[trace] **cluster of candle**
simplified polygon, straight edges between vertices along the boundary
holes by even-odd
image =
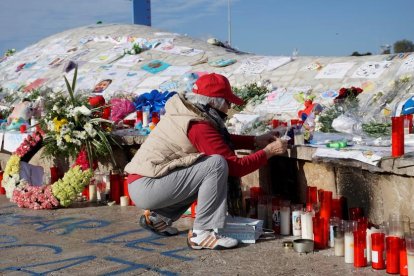
[[[272,127],[275,128],[280,127],[278,126],[283,126],[288,128],[287,134],[291,139],[289,140],[289,144],[296,145],[304,145],[305,143],[304,133],[302,127],[304,122],[298,119],[292,119],[288,122],[281,121],[277,119],[273,119],[272,122]]]
[[[128,191],[128,184],[125,175],[117,171],[111,171],[111,174],[102,174],[96,173],[93,178],[91,182],[84,190],[82,194],[87,200],[91,202],[95,202],[99,201],[102,202],[110,200],[111,201],[115,201],[115,203],[124,206],[134,205],[133,201],[130,199]]]
[[[410,224],[410,219],[406,216],[402,217],[394,214],[390,215],[389,221],[376,227],[372,226],[364,216],[362,208],[356,207],[347,209],[345,197],[332,198],[332,192],[319,189],[315,187],[307,187],[307,193],[306,208],[301,204],[293,204],[277,196],[265,196],[261,187],[252,187],[246,204],[248,217],[262,219],[267,227],[272,227],[276,235],[291,235],[305,239],[313,240],[315,249],[334,248],[334,255],[343,257],[345,263],[351,263],[356,267],[365,267],[370,265],[375,269],[386,269],[387,274],[414,275],[414,223]]]
[[[137,110],[136,115],[135,128],[138,129],[143,129],[148,128],[151,130],[157,125],[160,120],[161,117],[165,112],[163,108],[158,112],[150,112],[150,110],[149,106],[144,106],[141,110]]]
[[[410,230],[410,221],[408,217],[401,218],[399,215],[391,214],[388,222],[381,224],[378,228],[374,227],[369,227],[368,220],[362,216],[352,220],[346,221],[332,218],[331,223],[334,239],[331,246],[335,248],[335,256],[344,256],[345,263],[353,263],[355,267],[364,267],[370,265],[375,269],[386,269],[387,273],[391,274],[410,275],[414,275],[414,235],[414,228]]]

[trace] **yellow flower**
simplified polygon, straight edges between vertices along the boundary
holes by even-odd
[[[64,119],[59,120],[55,117],[56,118],[53,118],[54,127],[54,131],[56,132],[60,132],[61,129],[64,124],[65,126],[68,122],[67,119],[63,118]]]

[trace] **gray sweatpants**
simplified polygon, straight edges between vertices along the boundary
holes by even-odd
[[[138,208],[148,209],[168,219],[175,221],[190,207],[193,202],[197,199],[196,217],[194,222],[193,229],[200,230],[205,230],[224,227],[227,209],[227,188],[228,168],[227,161],[220,155],[202,156],[196,163],[189,167],[176,169],[165,176],[158,178],[143,177],[129,184],[129,195]]]

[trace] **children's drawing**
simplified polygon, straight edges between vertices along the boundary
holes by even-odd
[[[397,74],[398,75],[410,73],[414,72],[414,55],[411,55],[402,62]]]
[[[353,73],[352,78],[378,78],[384,71],[390,67],[391,63],[392,62],[386,61],[382,61],[380,62],[366,62],[363,64]]]
[[[333,79],[337,78],[339,79],[344,78],[344,77],[348,71],[349,70],[351,69],[354,64],[355,63],[349,62],[347,63],[335,63],[329,64],[318,73],[315,77],[315,79],[325,79],[325,78],[329,79]]]

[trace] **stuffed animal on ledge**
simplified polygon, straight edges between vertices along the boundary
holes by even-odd
[[[34,114],[33,107],[31,102],[26,100],[20,103],[15,106],[12,112],[9,116],[7,120],[7,123],[6,130],[10,131],[13,130],[19,130],[21,125],[24,124],[28,124],[28,123],[33,115]]]

